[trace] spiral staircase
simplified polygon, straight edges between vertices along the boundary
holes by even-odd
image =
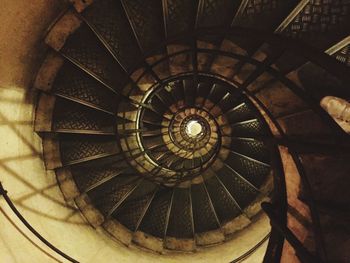
[[[59,184],[67,202],[74,202],[92,227],[102,227],[119,242],[162,253],[175,252],[194,252],[229,241],[240,231],[254,224],[262,212],[260,204],[265,200],[285,209],[289,195],[285,185],[281,147],[287,147],[298,167],[304,163],[300,154],[334,151],[348,147],[348,136],[320,106],[320,99],[329,95],[350,99],[345,84],[349,82],[348,68],[339,62],[349,63],[350,2],[345,0],[240,0],[193,0],[83,0],[71,2],[48,30],[45,40],[50,49],[33,85],[40,91],[36,110],[35,129],[43,138],[45,167],[54,170]],[[318,254],[317,245],[311,245],[311,250]]]

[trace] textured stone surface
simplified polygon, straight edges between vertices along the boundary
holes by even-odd
[[[52,119],[55,101],[55,97],[43,93],[43,94],[40,95],[35,118],[35,126],[34,124],[35,131],[40,132],[51,131],[52,129]]]
[[[37,89],[45,91],[50,91],[51,89],[57,74],[58,70],[60,69],[64,62],[64,60],[60,55],[53,51],[50,51],[44,61],[39,70],[35,80],[33,86]]]
[[[64,45],[68,37],[75,32],[82,22],[74,13],[74,11],[70,10],[69,10],[55,23],[48,34],[45,39],[45,43],[57,51],[59,51]]]

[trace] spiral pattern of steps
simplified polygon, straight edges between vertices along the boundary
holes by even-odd
[[[40,89],[45,91],[39,99],[36,121],[36,130],[44,134],[44,150],[48,169],[55,169],[62,191],[68,200],[73,200],[90,223],[95,227],[101,226],[118,240],[128,245],[132,243],[159,252],[165,249],[180,251],[194,251],[199,247],[221,243],[229,239],[239,230],[249,225],[260,211],[260,202],[271,196],[273,170],[272,161],[277,151],[265,142],[273,135],[259,108],[243,90],[248,87],[257,92],[259,87],[250,86],[285,50],[273,49],[259,39],[241,36],[202,34],[197,37],[187,37],[162,45],[163,41],[199,29],[213,27],[247,26],[264,30],[282,30],[277,28],[296,7],[303,10],[302,1],[237,1],[109,0],[97,1],[75,1],[75,6],[61,16],[48,34],[46,42],[52,48],[46,61],[46,69],[38,73],[44,76]],[[303,62],[292,58],[278,60],[276,64],[282,72]],[[293,34],[293,27],[285,26],[285,35]],[[254,61],[246,58],[247,54],[254,54]],[[267,77],[262,80],[268,83],[271,79]],[[269,23],[260,23],[269,17]]]

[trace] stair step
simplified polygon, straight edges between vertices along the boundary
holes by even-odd
[[[234,17],[239,7],[241,1],[233,1],[227,0],[215,1],[205,0],[200,2],[198,9],[196,24],[196,28],[215,27],[224,27],[231,24]],[[220,41],[216,38],[203,38],[204,40],[208,40],[214,42]]]
[[[127,0],[129,1],[121,0],[123,6],[134,32],[140,46],[143,51],[148,51],[162,43],[164,38],[164,24],[162,8],[162,4],[161,0],[152,0],[148,1],[138,0]]]
[[[232,149],[236,152],[244,155],[264,163],[270,164],[270,153],[268,148],[267,147],[263,142],[252,139],[240,138],[232,137],[232,141],[230,147],[230,149]]]
[[[171,93],[175,101],[179,102],[182,101],[184,102],[185,98],[184,88],[183,83],[182,81],[177,81],[170,83],[171,91]]]
[[[221,224],[225,223],[231,220],[241,214],[241,211],[232,198],[225,190],[225,189],[220,183],[216,177],[212,177],[204,181],[206,185],[216,213]]]
[[[207,101],[208,100],[213,104],[209,106],[209,109],[213,108],[216,104],[217,105],[220,101],[228,92],[227,88],[223,86],[216,84],[214,84],[211,89],[207,97]]]
[[[143,112],[143,116],[142,117],[143,121],[147,121],[153,123],[160,123],[164,120],[166,120],[166,118],[159,113],[146,108]]]
[[[255,113],[247,103],[243,102],[239,103],[241,104],[236,105],[226,113],[227,118],[230,123],[235,123],[251,119],[255,117]]]
[[[104,113],[70,101],[58,98],[56,101],[52,119],[53,123],[52,126],[52,130],[56,132],[69,133],[99,134],[112,135],[116,133],[115,126],[116,118],[112,115]]]
[[[52,92],[56,95],[62,97],[66,98],[85,105],[110,113],[116,112],[116,108],[118,100],[118,97],[112,92],[107,89],[101,84],[78,69],[69,63],[65,63],[59,72],[55,80]]]
[[[175,188],[174,192],[174,196],[169,220],[169,224],[166,235],[172,237],[182,239],[191,239],[194,237],[192,221],[191,207],[191,203],[190,192],[188,188]]]
[[[195,249],[194,234],[194,230],[192,213],[191,202],[191,198],[189,188],[177,188],[174,190],[174,194],[169,221],[169,225],[167,229],[166,237],[165,242],[165,247],[171,250],[189,251],[193,251]]]
[[[75,34],[68,38],[64,47],[60,51],[60,53],[73,62],[83,70],[88,72],[96,78],[100,79],[109,86],[112,90],[120,90],[120,85],[125,82],[126,76],[124,72],[117,62],[113,59],[108,51],[101,43],[99,39],[98,39],[87,25],[82,25],[75,33]],[[84,41],[80,40],[84,39]]]
[[[74,179],[79,187],[80,192],[84,193],[90,191],[104,183],[105,183],[117,176],[123,173],[127,173],[127,168],[131,169],[124,163],[122,158],[119,160],[114,160],[115,158],[111,159],[113,160],[109,160],[109,162],[114,161],[111,163],[100,162],[97,164],[94,162],[87,165],[80,165],[74,166],[70,168]]]
[[[132,175],[121,174],[115,177],[109,181],[93,189],[87,193],[95,207],[97,207],[105,217],[109,217],[113,213],[116,208],[116,206],[121,204],[125,199],[135,188],[140,183],[140,179],[138,176]]]
[[[193,1],[181,0],[177,1],[171,0],[163,1],[163,8],[165,24],[166,36],[169,38],[177,36],[183,33],[190,32],[193,28],[195,24],[195,16],[197,11],[198,5],[198,0]]]
[[[287,0],[282,2],[278,1],[274,2],[273,1],[259,2],[252,0],[244,1],[245,3],[237,14],[232,24],[234,26],[241,27],[245,27],[252,28],[265,31],[274,32],[280,25],[292,10],[299,4],[300,0]],[[255,49],[262,44],[259,40],[247,38],[241,39],[243,38],[238,39],[234,37],[229,38],[240,45],[239,46],[245,47],[249,52],[249,53],[253,53]]]
[[[297,37],[303,41],[323,51],[333,44],[348,36],[349,12],[348,3],[344,1],[324,3],[320,5],[318,3],[309,1],[308,4],[304,5],[297,15],[281,32],[284,36],[292,36]],[[337,30],[337,35],[328,28],[327,29],[318,24],[311,30],[309,27],[312,20],[317,18],[320,22],[323,19],[327,19],[327,11],[331,7],[334,12],[335,19],[330,26],[330,24],[327,26]],[[312,19],[304,23],[300,23],[300,17],[305,17],[308,16]]]
[[[109,0],[105,0],[91,6],[82,13],[83,18],[93,27],[98,34],[107,44],[111,49],[121,66],[128,72],[134,67],[135,62],[137,62],[141,56],[141,52],[139,49],[138,44],[120,1]]]
[[[197,88],[196,84],[193,79],[187,79],[183,81],[184,92],[185,98],[185,102],[187,106],[192,107],[195,105],[196,94],[197,92]]]
[[[72,135],[61,134],[59,137],[60,143],[61,159],[64,166],[80,163],[102,158],[120,153],[120,149],[114,137],[107,136],[89,135]]]
[[[196,106],[201,107],[203,106],[212,86],[208,83],[206,83],[202,82],[198,84],[197,91]]]
[[[242,210],[245,209],[248,204],[250,204],[259,193],[258,189],[251,183],[228,166],[228,165],[224,165],[217,173],[219,174],[218,177],[219,179],[230,193]]]
[[[249,120],[236,123],[233,125],[231,125],[232,131],[232,136],[239,137],[248,137],[252,136],[252,137],[260,135],[268,135],[268,132],[265,126],[261,122],[256,119],[251,119],[253,120]]]
[[[226,162],[228,165],[230,167],[245,178],[250,182],[257,188],[259,188],[262,184],[266,178],[270,171],[270,167],[267,165],[260,162],[258,162],[250,158],[230,152],[230,153],[227,158]]]
[[[142,218],[148,207],[150,203],[153,200],[157,187],[155,184],[148,181],[143,181],[126,199],[120,206],[112,215],[116,220],[132,231],[136,231]]]
[[[169,211],[171,207],[172,193],[172,189],[168,188],[159,189],[152,201],[142,221],[138,230],[151,235],[158,238],[162,239],[164,238],[168,223]]]
[[[195,229],[195,233],[201,233],[210,231],[215,230],[220,227],[216,218],[215,211],[214,213],[213,209],[210,204],[209,198],[206,192],[205,186],[204,184],[194,185],[191,188],[192,207],[193,211],[194,223]]]

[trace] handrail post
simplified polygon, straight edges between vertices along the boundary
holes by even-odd
[[[264,202],[260,205],[269,218],[270,220],[271,226],[279,232],[292,246],[295,249],[297,257],[303,262],[310,263],[322,263],[323,261],[317,257],[307,250],[304,246],[294,234],[286,225],[283,225],[275,214],[274,208],[272,204],[270,203]]]

